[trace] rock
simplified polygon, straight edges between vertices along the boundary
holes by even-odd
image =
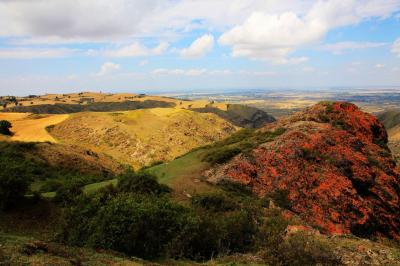
[[[221,165],[206,173],[209,180],[217,180],[222,177],[231,179],[250,186],[260,197],[280,191],[284,191],[290,204],[290,210],[299,215],[306,223],[319,228],[326,234],[353,234],[360,237],[383,236],[400,240],[400,178],[400,172],[391,156],[387,144],[387,134],[383,125],[373,116],[362,111],[353,104],[341,102],[335,103],[320,103],[292,116],[261,128],[260,131],[273,131],[279,128],[286,128],[285,132],[271,141],[260,145],[246,155],[240,154],[225,164]]]

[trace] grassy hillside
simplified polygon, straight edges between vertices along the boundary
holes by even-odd
[[[228,136],[237,130],[235,126],[213,114],[202,114],[183,109],[169,108],[154,108],[133,111],[96,113],[81,113],[73,114],[66,120],[50,129],[50,134],[61,142],[83,146],[109,155],[121,162],[130,164],[138,168],[161,161],[167,161],[185,153],[196,147],[205,145]]]
[[[63,121],[68,118],[68,115],[37,115],[26,113],[0,113],[0,120],[6,120],[12,123],[12,127],[11,130],[13,134],[8,140],[15,141],[40,142],[56,142],[56,140],[46,131],[46,127],[59,123]]]
[[[78,179],[83,184],[88,184],[111,178],[123,169],[122,166],[103,154],[97,153],[75,146],[46,143],[12,142],[0,142],[0,164],[1,174],[5,176],[17,173],[22,178],[33,181],[31,188],[33,190],[41,190],[46,185],[53,184],[46,191],[51,191],[57,188],[56,184],[72,181],[72,179]]]
[[[378,117],[380,121],[384,124],[388,132],[389,138],[389,146],[397,161],[400,161],[400,110],[398,109],[392,109],[379,114]]]
[[[257,108],[251,107],[245,105],[233,104],[228,104],[226,111],[211,105],[204,108],[194,108],[193,110],[198,112],[207,113],[214,113],[223,118],[229,121],[237,126],[248,128],[259,128],[263,126],[268,123],[274,122],[275,118],[269,115],[265,112]]]

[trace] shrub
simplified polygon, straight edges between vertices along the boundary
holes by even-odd
[[[168,199],[145,195],[136,195],[129,193],[120,193],[113,197],[109,197],[99,194],[93,198],[89,198],[85,196],[79,197],[77,205],[68,209],[66,213],[66,220],[63,232],[62,237],[67,243],[77,245],[85,245],[93,247],[111,249],[123,252],[127,254],[144,258],[154,258],[162,256],[167,253],[169,244],[173,244],[175,239],[179,237],[184,240],[187,236],[180,236],[185,233],[190,237],[190,231],[186,229],[196,222],[196,220],[190,210],[177,204],[170,202]]]
[[[17,203],[21,199],[22,199],[28,190],[31,181],[28,177],[24,176],[19,169],[13,169],[13,171],[4,171],[7,169],[2,169],[0,172],[0,209],[4,209],[12,206]]]
[[[232,211],[240,207],[238,205],[234,200],[221,193],[215,193],[213,194],[197,195],[192,198],[192,205],[197,206],[195,207],[200,207],[209,211],[216,212],[221,212]]]
[[[72,245],[85,246],[117,250],[126,254],[148,259],[163,257],[179,258],[183,257],[198,260],[206,260],[214,256],[236,252],[245,252],[250,250],[255,246],[260,220],[260,208],[249,199],[240,197],[224,192],[220,194],[209,194],[196,196],[193,202],[194,208],[187,208],[171,201],[166,194],[158,195],[136,187],[131,191],[126,192],[110,186],[90,196],[81,194],[65,210],[63,229],[60,236],[63,241]]]
[[[170,192],[170,188],[165,185],[157,183],[156,177],[146,172],[138,172],[136,173],[132,170],[127,170],[119,176],[118,189],[122,192],[133,192],[145,194],[151,194],[158,195]]]
[[[235,196],[239,196],[252,197],[253,195],[251,188],[242,183],[237,182],[225,179],[222,179],[217,183],[218,187],[219,187],[225,191],[234,195]]]
[[[291,209],[292,204],[291,203],[288,196],[289,196],[289,191],[285,189],[276,189],[276,190],[270,193],[265,196],[266,199],[272,199],[274,203],[275,203],[280,207],[286,209]]]
[[[5,120],[1,120],[0,123],[0,134],[6,135],[10,135],[12,134],[10,130],[10,129],[12,126],[12,125],[9,121]]]
[[[82,194],[82,190],[81,185],[80,183],[71,181],[71,182],[61,186],[56,190],[56,194],[54,198],[54,201],[59,203],[64,206],[66,206],[72,203],[78,196]]]
[[[209,150],[203,155],[203,160],[212,164],[223,163],[228,161],[239,153],[243,153],[249,157],[251,151],[259,145],[266,142],[272,141],[276,137],[284,133],[286,129],[282,128],[279,128],[274,131],[256,131],[252,129],[244,129],[239,131],[235,133],[229,137],[210,146],[208,146]]]
[[[40,188],[40,191],[43,192],[51,192],[56,191],[61,187],[63,186],[63,182],[59,180],[55,179],[47,179]]]
[[[272,248],[266,251],[271,253],[268,255],[266,260],[273,265],[303,266],[306,265],[342,265],[339,258],[332,250],[328,242],[317,238],[317,236],[307,235],[304,233],[299,232],[291,236],[284,238],[279,244]]]
[[[260,226],[258,238],[258,246],[261,248],[272,248],[279,245],[281,243],[285,233],[285,231],[289,223],[281,214],[281,211],[277,209],[270,209],[266,217],[263,221],[262,225]]]
[[[204,158],[204,160],[212,164],[218,164],[226,162],[241,152],[241,151],[239,148],[235,147],[234,148],[228,147],[223,147],[207,154]]]

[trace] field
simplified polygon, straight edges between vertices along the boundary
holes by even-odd
[[[43,142],[47,141],[50,142],[58,142],[46,131],[46,127],[57,124],[63,121],[69,117],[69,115],[35,115],[27,113],[0,113],[0,120],[6,120],[11,121],[12,125],[11,131],[13,132],[13,136],[9,140],[16,141]]]
[[[237,130],[235,126],[213,114],[204,114],[176,108],[154,108],[140,110],[117,112],[92,112],[71,114],[69,118],[53,127],[50,131],[51,135],[62,143],[72,144],[85,147],[98,152],[103,152],[123,163],[132,165],[137,169],[161,161],[169,161],[183,154],[196,147],[224,138]]]

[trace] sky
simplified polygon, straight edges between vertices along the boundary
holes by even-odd
[[[0,0],[0,95],[20,95],[85,91],[136,92],[156,91],[160,92],[212,90],[216,92],[227,89],[360,87],[367,86],[400,86],[400,0],[306,0],[302,1],[288,0],[112,0]]]

